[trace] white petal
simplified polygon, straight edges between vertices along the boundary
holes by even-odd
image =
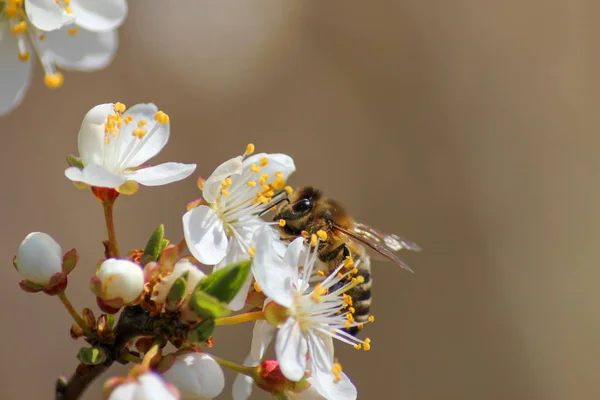
[[[210,207],[202,205],[187,212],[183,217],[184,236],[190,253],[200,262],[207,265],[214,265],[218,263],[225,257],[228,246],[228,239],[222,221]]]
[[[119,385],[113,390],[107,400],[135,400],[135,396],[138,389],[138,383],[134,381],[130,381],[132,382],[127,382]]]
[[[39,46],[43,59],[47,61],[52,61],[62,68],[67,70],[90,71],[101,69],[107,66],[113,59],[118,46],[118,35],[116,31],[101,32],[101,33],[92,32],[81,29],[74,35],[69,35],[66,27],[59,30],[47,33],[45,41],[39,41]]]
[[[151,103],[145,103],[143,104],[137,104],[127,109],[123,116],[125,117],[129,116],[133,118],[129,125],[129,129],[133,129],[139,121],[144,120],[148,123],[146,126],[148,133],[143,139],[143,146],[137,147],[136,153],[121,167],[126,168],[132,168],[137,167],[155,156],[162,150],[169,140],[170,132],[170,123],[156,125],[156,121],[154,121],[154,116],[158,110],[157,106]],[[140,141],[136,137],[132,135],[130,130],[124,130],[123,127],[120,134],[124,135],[121,139],[119,146],[123,149],[128,148],[130,141]]]
[[[139,377],[139,385],[133,400],[176,400],[180,398],[177,396],[167,387],[166,383],[158,374],[149,372],[144,374]]]
[[[203,192],[203,196],[206,201],[210,203],[214,203],[219,195],[221,188],[221,181],[232,175],[238,175],[242,173],[242,157],[239,156],[226,161],[216,168],[214,172],[210,175],[204,183]]]
[[[143,185],[150,186],[156,186],[163,185],[185,179],[193,173],[196,167],[196,164],[186,164],[171,162],[161,164],[141,169],[133,172],[127,175],[128,180],[133,180]]]
[[[297,394],[292,394],[288,396],[290,399],[297,400],[325,400],[323,399],[329,400],[319,394],[313,383],[313,379],[308,377],[307,381],[312,385],[309,388]],[[335,399],[330,399],[333,400]]]
[[[104,148],[105,144],[104,139],[106,121],[109,114],[113,113],[114,103],[106,103],[93,107],[84,117],[78,135],[78,146],[79,154],[84,165],[93,164],[102,164],[104,157]]]
[[[334,364],[333,361],[333,354],[329,350],[323,341],[320,336],[316,335],[313,331],[308,331],[310,332],[306,335],[307,339],[310,366],[312,371],[318,370],[328,372],[332,370]]]
[[[229,305],[230,309],[234,311],[238,311],[244,308],[246,299],[249,291],[249,289],[253,279],[252,272],[247,277],[242,286],[236,295],[231,301],[228,305]]]
[[[39,232],[32,232],[26,236],[19,246],[17,257],[18,269],[25,279],[32,281],[34,283],[43,285],[47,284],[52,276],[62,271],[62,251],[60,246],[50,235]]]
[[[55,2],[51,0],[27,0],[25,9],[28,17],[32,24],[37,28],[44,31],[52,31],[60,28],[74,20],[74,16],[67,14],[66,11]]]
[[[293,317],[289,317],[285,323],[281,326],[277,335],[275,347],[277,358],[279,362],[281,371],[285,377],[293,381],[298,381],[302,379],[305,374],[306,366],[307,343],[306,339],[303,335],[298,322]]]
[[[292,241],[287,248],[283,259],[283,263],[289,267],[290,271],[294,272],[291,277],[292,283],[297,282],[298,278],[298,268],[303,265],[305,259],[306,251],[309,251],[304,244],[304,237],[298,237]]]
[[[83,178],[81,181],[92,186],[100,187],[113,188],[117,188],[123,184],[126,180],[126,177],[108,171],[101,166],[96,164],[91,164],[86,166],[85,166],[82,172]]]
[[[233,400],[246,400],[250,397],[253,388],[254,382],[252,378],[246,375],[241,374],[237,374],[233,384],[232,390]],[[244,363],[246,365],[251,365],[246,363],[250,360],[247,358]]]
[[[270,298],[280,305],[288,308],[292,306],[293,302],[293,277],[298,273],[294,270],[298,267],[291,267],[283,262],[275,250],[273,244],[275,240],[273,234],[273,229],[269,226],[263,226],[257,233],[255,238],[256,248],[252,267],[255,278],[264,293]]]
[[[20,103],[29,85],[31,73],[31,60],[23,62],[18,59],[19,51],[17,40],[9,30],[8,23],[0,23],[0,115],[6,114]]]
[[[189,353],[177,357],[176,361],[173,364],[163,375],[166,379],[177,387],[183,399],[213,398],[219,395],[222,391],[224,387],[224,376],[220,366],[213,358],[204,353]]]
[[[255,362],[247,365],[258,365],[262,359],[276,332],[276,328],[269,324],[267,321],[262,320],[256,322],[253,329],[253,333],[250,353],[249,357]]]
[[[337,383],[334,381],[335,377],[331,372],[327,373],[323,372],[315,372],[312,377],[312,382],[317,392],[325,398],[327,399],[346,400],[353,400],[357,399],[357,389],[346,374],[342,372],[341,378]]]
[[[268,158],[268,164],[261,168],[261,173],[267,173],[272,177],[276,172],[280,172],[284,175],[286,179],[296,170],[293,159],[288,155],[276,153],[274,154],[258,153],[260,154],[255,154],[247,158],[244,162],[244,166],[248,167],[254,163],[258,164],[262,158]]]
[[[115,29],[122,24],[127,14],[128,9],[126,0],[71,0],[70,5],[76,18],[76,24],[81,27],[91,31],[106,31]]]

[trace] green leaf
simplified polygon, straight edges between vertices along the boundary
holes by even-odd
[[[84,169],[84,165],[80,158],[73,155],[68,155],[67,158],[67,162],[69,166],[76,167],[80,169]]]
[[[169,244],[169,240],[163,238],[161,241],[159,248],[159,255]]]
[[[200,290],[196,289],[192,295],[190,301],[190,305],[197,315],[203,318],[219,318],[227,316],[231,312],[227,304],[221,302],[216,298]]]
[[[81,362],[87,365],[98,365],[102,363],[106,360],[106,355],[104,350],[100,348],[90,348],[84,347],[79,350],[77,355],[77,359]]]
[[[116,319],[116,318],[115,314],[107,314],[107,325],[109,329],[110,330],[112,331],[115,325]]]
[[[141,260],[142,265],[144,265],[148,262],[152,261],[156,261],[161,253],[164,247],[162,244],[164,237],[164,226],[162,223],[152,234],[145,247]]]
[[[198,323],[192,327],[188,333],[188,340],[193,343],[201,343],[207,340],[212,334],[216,326],[214,319],[207,319]]]
[[[187,281],[189,274],[189,270],[177,279],[175,281],[167,294],[166,305],[167,310],[171,311],[175,311],[184,297],[186,296],[187,286]]]
[[[245,260],[240,262],[233,264],[212,273],[200,281],[197,288],[225,303],[229,303],[235,296],[238,293],[250,272],[251,266],[251,260]]]

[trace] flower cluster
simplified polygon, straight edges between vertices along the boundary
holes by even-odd
[[[64,78],[58,68],[68,70],[91,71],[103,68],[112,60],[118,45],[117,29],[125,19],[128,10],[126,0],[107,0],[97,1],[75,0],[0,0],[0,78],[0,115],[5,114],[19,104],[28,87],[32,72],[32,58],[37,59],[44,71],[44,82],[50,89],[62,86]]]
[[[203,197],[189,202],[182,219],[182,239],[174,244],[166,238],[164,225],[160,225],[140,247],[121,254],[117,240],[113,215],[114,204],[121,194],[131,195],[138,191],[139,184],[152,187],[182,180],[194,172],[196,165],[171,162],[154,166],[147,164],[167,143],[170,131],[169,116],[152,104],[138,104],[128,109],[122,102],[95,106],[84,116],[78,138],[79,156],[69,156],[65,175],[79,188],[88,188],[103,205],[108,239],[104,243],[104,255],[91,273],[90,288],[102,313],[98,318],[89,307],[78,314],[66,294],[67,276],[79,262],[75,249],[64,253],[58,243],[46,233],[33,232],[22,241],[13,263],[24,279],[20,285],[27,292],[42,292],[59,298],[74,320],[70,335],[75,339],[84,338],[87,343],[78,353],[80,367],[70,380],[60,378],[56,386],[56,398],[75,398],[91,380],[114,362],[134,364],[128,375],[109,379],[104,388],[106,398],[113,400],[146,399],[212,399],[224,390],[225,383],[222,366],[240,373],[232,387],[235,400],[247,399],[255,386],[279,398],[328,399],[357,399],[357,390],[334,355],[334,343],[348,344],[359,350],[370,350],[370,339],[360,339],[349,332],[374,320],[372,316],[357,322],[351,292],[365,281],[359,270],[366,257],[345,256],[333,267],[320,261],[319,254],[330,238],[326,231],[305,232],[291,239],[281,239],[286,220],[269,222],[261,218],[281,203],[285,205],[293,191],[286,182],[295,169],[292,158],[284,154],[255,153],[254,145],[249,144],[243,153],[223,163],[206,179],[197,180]],[[216,327],[255,321],[249,354],[242,365],[211,354]],[[276,359],[265,358],[266,350],[273,343]],[[168,343],[175,349],[168,353]]]

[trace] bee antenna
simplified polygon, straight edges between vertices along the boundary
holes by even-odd
[[[285,191],[281,191],[275,195],[274,194],[273,199],[277,199],[269,205],[269,207],[259,213],[258,216],[261,217],[270,211],[272,207],[275,207],[285,201],[289,202],[290,201],[288,197],[287,198],[287,192]],[[279,198],[282,194],[286,195],[285,197]]]

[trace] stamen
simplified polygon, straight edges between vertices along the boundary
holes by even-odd
[[[256,183],[257,185],[256,181],[250,180],[248,182],[247,180],[247,185],[252,188],[256,187]]]
[[[320,298],[322,295],[327,294],[327,289],[323,288],[319,282],[315,287],[314,291],[311,295],[311,299],[316,303],[320,303],[321,302],[321,298]]]
[[[126,106],[122,103],[120,102],[114,103],[113,110],[118,113],[122,113],[126,110]]]
[[[362,348],[362,344],[360,343],[358,343],[354,345],[354,348],[358,350],[360,350]]]
[[[22,21],[16,24],[11,27],[11,32],[16,35],[23,33],[27,31],[27,26],[25,21]]]
[[[18,56],[20,61],[25,62],[29,60],[30,58],[30,54],[27,50],[26,52],[21,53],[20,52]]]
[[[165,124],[169,123],[169,119],[170,120],[168,115],[162,111],[158,110],[154,116],[154,118],[157,122],[161,124]]]
[[[137,128],[133,130],[132,135],[138,138],[139,139],[141,139],[146,135],[147,131],[146,129],[141,128]]]
[[[56,72],[52,74],[46,74],[44,78],[44,82],[47,87],[53,89],[61,87],[64,82],[64,77],[61,72]]]
[[[261,170],[262,169],[255,164],[252,164],[250,168],[250,171],[256,173],[260,172]]]
[[[221,186],[224,188],[228,187],[232,185],[232,179],[228,177],[224,180],[221,181]]]
[[[280,227],[284,227],[286,225],[286,221],[284,219],[280,219],[279,221],[279,225]]]
[[[284,189],[287,193],[290,197],[293,193],[293,190],[291,186],[287,186]]]
[[[251,256],[249,257],[254,257],[256,251],[256,247],[254,246],[253,246],[252,247],[248,249],[248,254]]]
[[[334,364],[331,371],[335,376],[334,381],[334,383],[338,383],[341,380],[342,376],[342,367],[340,363],[336,360],[334,363]]]
[[[138,120],[137,126],[139,127],[143,127],[147,125],[147,121],[145,120],[140,120],[139,122]]]
[[[318,239],[316,234],[312,234],[311,236],[310,243],[311,247],[316,247],[318,243]]]
[[[133,120],[133,117],[131,115],[127,115],[123,120],[126,125],[130,124]]]
[[[373,323],[375,319],[374,315],[370,315],[368,318],[369,322]]]
[[[68,34],[72,36],[75,36],[78,32],[79,31],[77,27],[72,27],[67,30]]]
[[[310,236],[308,232],[304,230],[302,232],[301,230],[301,234],[304,238],[308,238]]]
[[[258,283],[258,282],[255,281],[253,285],[256,292],[260,293],[261,291],[262,293],[262,290]]]
[[[264,174],[260,176],[260,180],[259,181],[261,185],[265,185],[265,184],[269,178],[269,175],[265,173],[266,174]]]
[[[318,276],[325,276],[325,272],[321,270],[319,270],[316,272]]]
[[[326,241],[328,236],[327,237],[327,233],[323,230],[318,230],[317,233],[318,237],[323,241]]]
[[[371,348],[371,342],[370,338],[366,338],[364,341],[363,345],[364,351],[369,351]]]
[[[248,156],[254,153],[255,149],[255,145],[253,143],[249,143],[246,148],[245,155]]]
[[[223,188],[222,190],[221,188],[221,192],[224,196],[228,197],[232,194],[229,191]]]
[[[262,167],[267,166],[269,161],[267,157],[263,157],[260,161],[260,166]]]

